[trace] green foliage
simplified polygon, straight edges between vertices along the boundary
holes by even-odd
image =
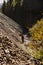
[[[34,57],[38,59],[43,60],[43,49],[38,49],[40,50],[36,50],[32,52]]]
[[[13,0],[8,0],[7,5],[9,7],[13,6],[12,5]]]
[[[27,45],[27,49],[28,53],[31,53],[29,54],[37,59],[40,59],[41,62],[43,62],[43,42],[39,43],[31,41],[31,43],[29,43],[28,47]]]
[[[33,39],[36,40],[43,40],[43,19],[39,20],[41,21],[37,21],[37,23],[31,28],[30,29],[30,33]]]
[[[23,0],[21,0],[20,4],[22,7],[23,3]]]
[[[15,7],[17,3],[21,3],[20,4],[21,7],[23,3],[23,0],[13,0],[12,5],[13,3],[13,7]]]
[[[15,0],[13,0],[12,5],[13,3],[13,7],[15,7],[17,3]]]

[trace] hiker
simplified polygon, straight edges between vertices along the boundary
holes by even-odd
[[[21,36],[22,42],[23,44],[24,42],[24,36],[23,35]]]
[[[22,43],[24,43],[24,35],[22,34],[18,35],[21,36]]]

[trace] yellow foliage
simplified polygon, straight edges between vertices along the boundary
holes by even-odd
[[[33,39],[36,40],[43,40],[43,19],[39,20],[41,21],[37,21],[37,22],[33,27],[29,29],[30,31],[30,33]]]

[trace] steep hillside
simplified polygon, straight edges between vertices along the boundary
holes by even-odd
[[[4,36],[0,34],[0,65],[41,65],[39,61],[33,58],[28,54],[18,47],[16,44],[12,43],[12,42],[9,38]]]
[[[24,44],[20,44],[21,42],[20,36],[19,35],[22,31],[20,27],[20,25],[19,25],[12,20],[6,16],[4,14],[0,13],[0,65],[41,65],[40,61],[34,58],[29,54],[27,52],[24,46],[22,45]]]

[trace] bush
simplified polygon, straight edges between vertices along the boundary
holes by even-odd
[[[43,40],[43,19],[39,20],[41,21],[37,21],[37,22],[33,27],[29,29],[30,31],[30,33],[33,39],[36,40]]]
[[[43,49],[41,49],[33,51],[33,56],[38,59],[43,60]]]
[[[34,57],[41,60],[43,63],[43,19],[39,20],[41,21],[37,21],[37,22],[33,27],[29,29],[31,37],[32,37],[32,41],[34,42],[30,43],[29,47],[32,49],[32,53],[31,53],[33,56]],[[33,41],[34,40],[36,41]],[[31,51],[30,50],[30,52],[31,52]]]
[[[37,59],[40,59],[42,63],[43,61],[43,44],[42,46],[43,42],[41,43],[32,42],[28,44],[30,45],[27,47],[28,54],[29,53],[31,53],[29,54]]]

